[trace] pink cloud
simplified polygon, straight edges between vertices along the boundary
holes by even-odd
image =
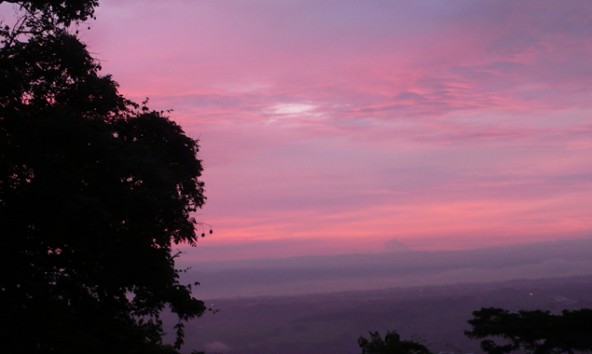
[[[306,239],[317,246],[278,250],[279,254],[380,250],[393,236],[417,248],[462,248],[585,235],[591,214],[590,196],[592,169],[591,109],[592,57],[592,5],[584,0],[563,4],[548,1],[474,3],[470,1],[440,2],[277,1],[177,2],[102,1],[93,30],[82,34],[107,71],[119,81],[123,92],[141,101],[147,95],[156,109],[175,109],[171,116],[200,141],[209,204],[197,217],[215,225],[214,243],[224,245]]]

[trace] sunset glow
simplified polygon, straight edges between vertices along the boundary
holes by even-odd
[[[193,259],[229,258],[388,251],[398,247],[419,250],[449,250],[588,237],[592,232],[592,2],[506,1],[311,1],[124,1],[102,0],[91,29],[80,34],[107,73],[119,82],[121,92],[141,102],[147,96],[153,109],[174,109],[170,116],[200,142],[208,201],[196,218],[214,226],[214,234],[187,252]]]

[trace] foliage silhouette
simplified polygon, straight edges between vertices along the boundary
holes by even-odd
[[[180,284],[171,242],[195,244],[197,223],[191,214],[205,203],[201,161],[197,159],[198,144],[164,114],[134,103],[119,94],[116,83],[109,75],[99,75],[100,67],[77,37],[69,33],[68,26],[93,16],[97,1],[14,1],[24,12],[14,26],[1,25],[0,70],[0,253],[0,338],[3,353],[177,353],[183,342],[183,322],[205,312],[204,302],[193,298],[191,286]],[[162,339],[164,332],[160,314],[167,307],[178,316],[176,343],[164,346]]]
[[[61,25],[68,26],[74,22],[85,21],[90,18],[94,18],[94,11],[98,4],[98,0],[32,0],[28,1],[10,0],[0,0],[0,5],[4,2],[16,4],[28,13],[25,21],[35,21],[41,19],[47,22],[45,29],[49,31]],[[35,29],[30,22],[29,23],[29,29]]]
[[[472,325],[472,330],[464,332],[469,338],[482,339],[481,348],[486,352],[492,354],[509,353],[515,351],[538,354],[549,353],[561,353],[592,352],[592,309],[583,309],[572,311],[564,310],[561,315],[554,315],[547,311],[520,311],[515,313],[499,308],[483,308],[473,313],[473,318],[468,322]],[[491,337],[503,338],[502,343],[496,343]]]
[[[399,334],[394,331],[387,331],[383,339],[378,331],[372,332],[371,330],[369,339],[361,336],[358,340],[358,345],[362,350],[362,354],[430,354],[430,351],[423,345],[413,340],[401,340]]]

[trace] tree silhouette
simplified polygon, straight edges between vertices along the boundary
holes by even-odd
[[[193,298],[190,285],[180,284],[171,243],[196,243],[196,223],[191,214],[205,203],[197,141],[186,136],[182,129],[165,115],[129,101],[118,92],[116,83],[109,75],[99,75],[100,66],[89,54],[84,44],[67,29],[71,24],[92,17],[97,1],[12,1],[24,14],[11,26],[0,24],[0,253],[0,344],[4,353],[177,353],[183,342],[183,321],[201,315],[205,309],[203,302]],[[177,339],[172,346],[163,345],[162,338],[164,332],[160,314],[167,307],[178,316]]]
[[[430,351],[423,345],[413,340],[401,340],[399,334],[394,331],[387,331],[383,339],[378,331],[372,332],[371,330],[369,339],[361,336],[358,340],[358,345],[362,350],[362,354],[430,354]]]
[[[554,315],[547,311],[521,311],[514,313],[498,308],[483,308],[473,313],[473,318],[468,322],[472,325],[472,330],[464,332],[469,338],[482,339],[481,348],[486,352],[492,354],[509,353],[515,351],[538,354],[549,353],[561,353],[592,352],[592,309],[583,309],[572,311],[564,310],[561,315]],[[502,338],[501,343],[493,341],[492,337]]]
[[[31,0],[27,1],[13,0],[0,0],[0,5],[4,2],[16,4],[23,10],[27,12],[27,16],[22,19],[29,22],[27,25],[29,31],[34,30],[39,30],[50,31],[62,25],[67,27],[74,22],[85,21],[94,16],[94,10],[98,5],[98,0]],[[39,24],[43,24],[43,29],[31,24],[36,21]],[[44,23],[40,23],[41,19]]]

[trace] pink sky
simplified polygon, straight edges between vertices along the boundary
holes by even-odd
[[[120,84],[121,92],[138,100],[150,97],[153,109],[175,109],[171,117],[182,125],[188,134],[200,140],[208,202],[197,218],[214,226],[215,233],[188,252],[190,258],[201,259],[383,251],[403,247],[419,250],[461,249],[592,236],[592,1],[511,1],[376,1],[331,0],[127,1],[103,0],[90,30],[81,33],[89,48]]]

